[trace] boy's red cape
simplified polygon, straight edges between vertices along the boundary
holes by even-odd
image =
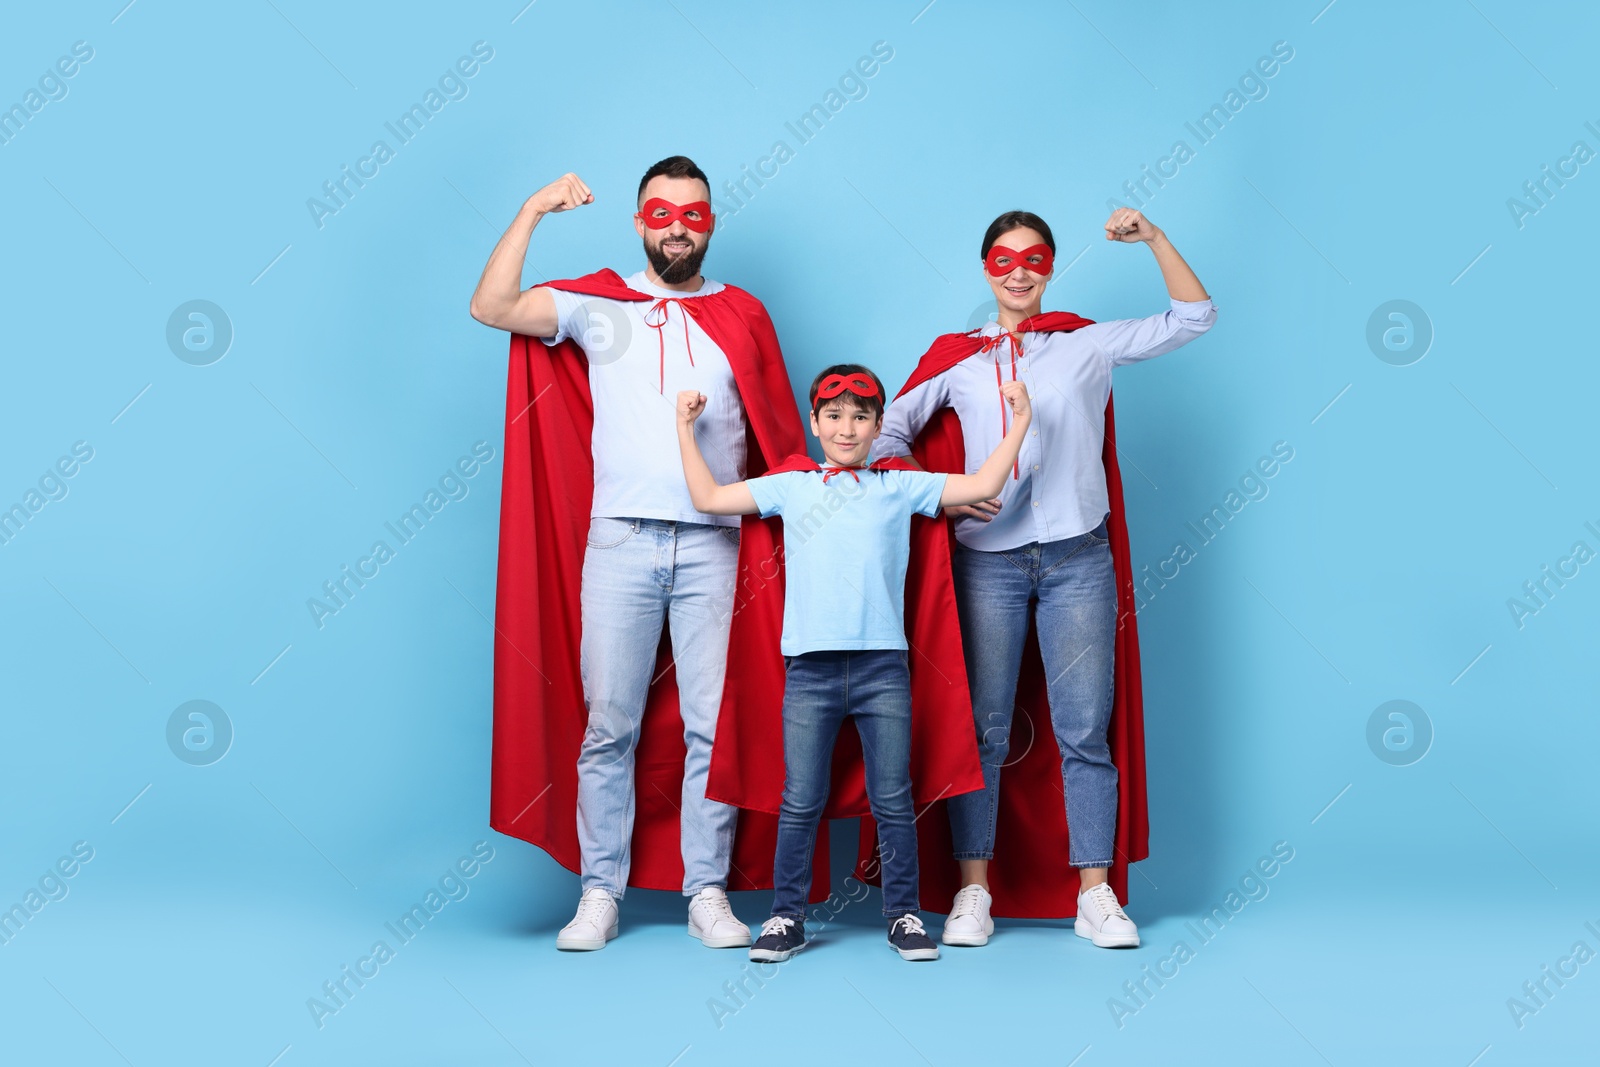
[[[593,492],[593,409],[585,353],[571,340],[549,347],[533,337],[511,336],[494,648],[494,714],[490,820],[494,830],[532,842],[574,872],[581,860],[576,828],[577,761],[587,719],[579,670],[580,616],[579,587]],[[804,447],[804,437],[775,330],[761,302],[743,290],[731,287],[680,302],[727,356],[748,419],[747,467],[751,477]],[[629,885],[678,892],[682,886],[679,803],[686,751],[670,648],[664,633],[635,755],[636,809]],[[765,575],[767,561],[780,559],[781,523],[745,516],[738,565],[741,606],[733,634],[758,646],[767,637],[776,656],[782,618],[782,580]],[[722,721],[781,705],[782,663],[735,657],[730,651]],[[733,850],[728,889],[770,888],[776,833],[775,817],[741,812]],[[621,301],[653,300],[627,286],[614,271],[604,270],[581,278],[547,283],[550,288]],[[764,739],[781,754],[781,732]],[[826,863],[818,864],[818,885],[826,886]]]
[[[1002,772],[994,858],[988,866],[994,916],[1051,918],[1075,916],[1079,877],[1070,865],[1060,755],[1051,727],[1043,668],[1030,614],[1030,629],[1021,669],[1008,761]],[[1120,606],[1115,642],[1114,703],[1107,734],[1112,757],[1119,772],[1115,859],[1108,876],[1120,900],[1127,900],[1128,865],[1148,856],[1142,700],[1133,577],[1114,433],[1113,407],[1107,399],[1103,453],[1109,501],[1108,528]],[[920,814],[918,822],[922,905],[930,911],[947,912],[959,884],[948,821],[941,802],[940,811]],[[913,444],[913,455],[925,470],[958,473],[966,470],[963,438],[956,412],[948,407],[934,415]],[[922,358],[897,397],[978,353],[983,342],[976,332],[941,335]],[[1090,320],[1065,312],[1048,312],[1022,322],[1016,332],[1066,332],[1091,324]],[[863,823],[857,874],[865,876],[876,849],[868,818]]]
[[[951,574],[948,523],[915,515],[911,522],[911,553],[905,585],[905,626],[909,652],[912,717],[911,775],[914,801],[923,805],[983,787]],[[729,649],[730,681],[726,682],[707,788],[708,796],[754,812],[776,814],[781,806],[784,775],[781,700],[751,699],[742,691],[752,677],[770,678],[781,698],[785,678],[780,644],[783,598],[761,599],[741,583],[736,619],[751,611],[776,613],[761,626],[734,627]],[[837,740],[831,768],[831,792],[823,819],[864,816],[870,814],[859,736],[848,720]],[[822,470],[807,454],[796,454],[767,472]],[[887,458],[871,464],[871,469],[917,469],[900,458]],[[745,668],[736,684],[730,669],[736,661]],[[819,827],[819,841],[825,841],[826,820]],[[781,585],[782,570],[774,565],[775,581]]]

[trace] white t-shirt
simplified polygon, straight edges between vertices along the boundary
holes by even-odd
[[[707,397],[706,408],[694,425],[700,449],[719,485],[743,481],[746,464],[746,423],[744,411],[726,355],[682,307],[671,303],[656,311],[654,301],[618,301],[551,289],[558,315],[557,332],[543,341],[551,345],[570,338],[586,351],[594,410],[592,445],[595,480],[591,517],[644,518],[737,526],[739,516],[707,516],[693,508],[683,473],[676,427],[677,392],[695,388]],[[722,291],[723,284],[708,279],[694,294],[664,289],[649,282],[642,271],[624,280],[627,287],[655,298],[689,301]]]

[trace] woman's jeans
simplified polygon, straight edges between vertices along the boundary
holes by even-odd
[[[830,791],[830,771],[836,737],[845,717],[853,717],[861,741],[868,798],[877,827],[885,917],[891,918],[919,910],[917,849],[910,777],[911,702],[907,653],[902,650],[819,651],[786,658],[786,683],[783,708],[785,775],[774,868],[775,893],[772,914],[803,922],[811,882],[816,833]]]
[[[705,797],[715,727],[722,697],[740,534],[738,527],[647,519],[596,517],[592,519],[582,571],[580,667],[588,718],[578,762],[577,818],[583,889],[604,888],[619,900],[627,887],[635,809],[635,752],[664,622],[669,624],[686,750],[680,805],[684,894],[726,884],[737,809]]]
[[[956,860],[993,858],[1001,772],[1006,764],[1030,603],[1036,601],[1036,625],[1053,731],[1062,759],[1070,864],[1081,869],[1111,866],[1119,774],[1110,757],[1106,733],[1112,705],[1114,648],[1118,606],[1113,565],[1104,522],[1095,531],[1061,541],[1030,544],[1003,552],[977,551],[958,544],[953,559],[955,586],[985,789],[951,797],[948,808]],[[1035,842],[1011,841],[1007,847],[1022,849],[1037,847]]]

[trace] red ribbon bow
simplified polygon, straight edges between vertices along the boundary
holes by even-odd
[[[678,298],[663,298],[658,300],[646,310],[643,317],[646,324],[658,333],[659,379],[658,389],[664,396],[664,330],[668,317],[668,304],[677,304],[683,318],[685,343],[690,365],[694,366],[689,330],[688,315],[684,301]],[[652,317],[656,312],[660,312],[660,322],[652,321]]]
[[[686,228],[697,233],[706,233],[711,227],[715,218],[707,201],[699,201],[678,205],[661,198],[652,198],[644,203],[636,215],[648,228],[657,230],[666,228],[676,221],[681,221]],[[658,216],[657,211],[665,211]]]
[[[856,467],[827,466],[820,468],[823,472],[823,481],[825,486],[832,475],[843,473],[850,473],[856,482],[860,482],[858,471],[864,468]]]
[[[1042,276],[1052,273],[1054,254],[1047,245],[1040,243],[1019,251],[1000,245],[991,246],[984,262],[988,273],[995,277],[1003,277],[1009,274],[1019,265],[1028,271]]]

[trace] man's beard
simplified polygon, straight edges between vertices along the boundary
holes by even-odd
[[[677,259],[670,258],[659,246],[653,247],[647,239],[644,243],[644,248],[651,267],[662,281],[668,284],[680,284],[693,278],[699,273],[701,264],[709,247],[709,238],[705,244],[697,248],[691,243],[690,250]]]

